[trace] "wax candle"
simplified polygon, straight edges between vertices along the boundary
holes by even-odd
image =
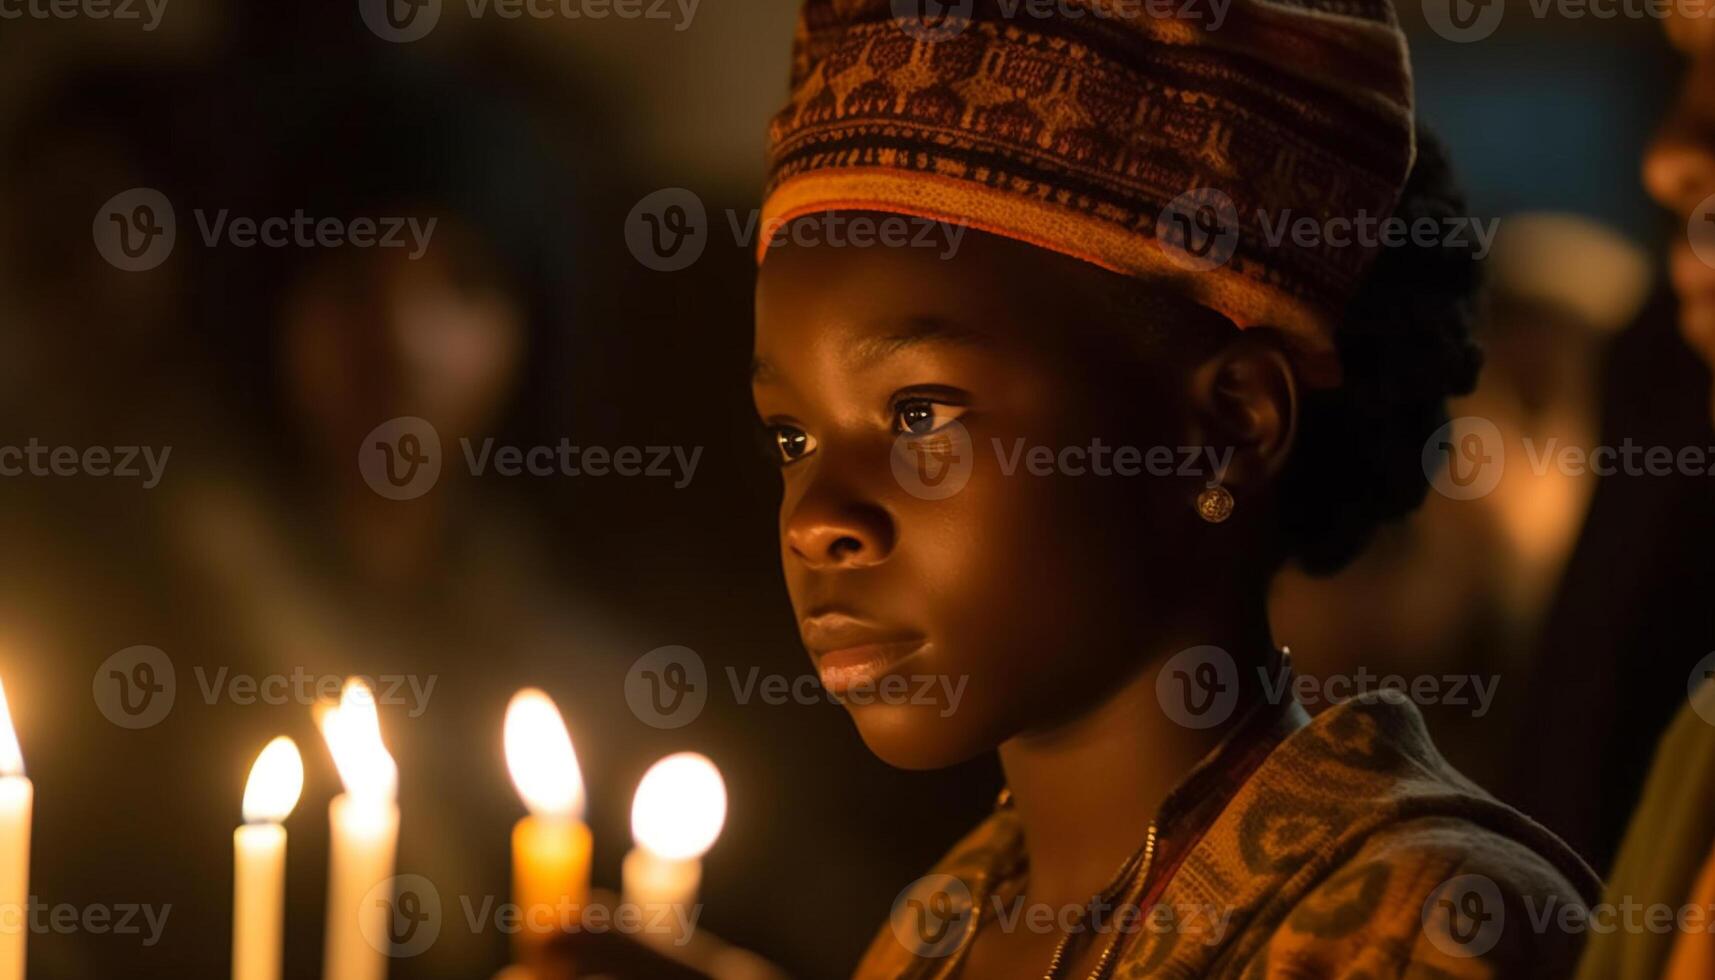
[[[293,740],[279,735],[264,748],[253,765],[245,789],[242,810],[245,823],[234,832],[234,890],[232,980],[279,980],[281,969],[286,844],[287,836],[282,823],[295,807],[302,791],[304,772],[301,757]]]
[[[20,980],[24,977],[28,915],[28,873],[33,791],[33,784],[24,774],[23,759],[3,687],[0,687],[0,980]]]
[[[726,817],[727,797],[723,779],[714,764],[701,754],[686,752],[664,757],[647,771],[634,796],[632,824],[635,847],[627,854],[622,867],[625,902],[649,908],[676,905],[674,916],[645,915],[644,922],[655,924],[645,932],[645,938],[681,942],[689,937],[679,930],[689,928],[695,917],[688,913],[696,906],[701,876],[701,859],[718,837]]]
[[[516,824],[512,835],[514,901],[522,915],[519,942],[522,952],[579,923],[577,917],[588,898],[592,837],[583,821],[584,789],[578,762],[563,718],[551,699],[539,689],[525,689],[514,695],[506,711],[503,739],[508,769],[529,813]]]
[[[396,802],[397,768],[383,743],[373,694],[363,682],[355,679],[347,681],[338,706],[324,712],[320,725],[345,789],[329,805],[330,853],[323,980],[381,980],[387,973],[390,895],[378,899],[371,892],[394,876],[399,819]]]

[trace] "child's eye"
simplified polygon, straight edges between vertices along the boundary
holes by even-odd
[[[914,398],[899,402],[895,407],[894,426],[896,433],[902,435],[928,435],[944,427],[962,416],[966,411],[965,407],[922,398]]]
[[[777,463],[783,465],[793,463],[814,451],[817,445],[813,436],[798,427],[784,424],[777,424],[766,427],[767,442],[771,448],[771,454]]]

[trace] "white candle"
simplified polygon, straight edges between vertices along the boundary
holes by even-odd
[[[244,824],[234,832],[234,890],[232,980],[279,980],[281,968],[286,846],[287,836],[282,823],[297,804],[302,789],[304,774],[301,757],[293,740],[283,735],[272,740],[259,755],[249,775],[243,801]]]
[[[32,782],[24,775],[23,759],[3,687],[0,687],[0,980],[20,980],[24,977],[28,915],[28,872],[33,790]]]
[[[513,898],[523,918],[518,936],[519,955],[529,960],[538,944],[577,925],[576,916],[588,899],[592,837],[582,819],[585,805],[581,772],[565,722],[549,696],[538,689],[523,689],[511,699],[504,719],[503,742],[509,773],[530,814],[516,823],[512,837],[513,869]]]
[[[387,972],[390,902],[370,893],[394,876],[399,817],[396,801],[397,767],[383,743],[373,694],[365,684],[355,679],[346,682],[338,708],[329,709],[321,718],[321,727],[346,791],[329,803],[330,854],[323,980],[382,980]]]
[[[645,916],[646,923],[658,918],[672,930],[665,934],[647,933],[645,939],[681,942],[689,937],[676,931],[695,920],[690,911],[696,905],[701,876],[701,858],[718,838],[726,817],[727,797],[723,779],[712,762],[700,754],[685,752],[663,758],[650,768],[638,786],[631,815],[635,847],[625,858],[622,869],[625,902],[641,906],[679,906],[678,914],[664,917]]]

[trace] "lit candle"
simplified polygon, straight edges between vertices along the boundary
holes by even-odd
[[[338,706],[324,713],[320,725],[346,791],[329,803],[330,857],[323,978],[327,980],[380,980],[386,976],[387,964],[388,906],[374,899],[369,893],[394,875],[399,816],[396,803],[397,767],[382,741],[374,695],[362,681],[347,680]]]
[[[234,832],[235,873],[232,972],[233,980],[278,980],[281,974],[283,911],[287,835],[282,823],[296,805],[302,790],[304,773],[301,757],[294,742],[285,735],[274,738],[259,755],[250,772],[243,799],[244,824]]]
[[[581,773],[564,720],[550,698],[538,689],[518,691],[508,706],[504,726],[504,750],[510,774],[530,814],[517,823],[512,834],[514,901],[522,915],[520,947],[526,951],[576,923],[571,916],[588,901],[592,837],[582,820],[585,803]]]
[[[25,975],[27,924],[29,846],[33,797],[33,784],[24,774],[23,759],[3,687],[0,687],[0,980],[21,980]]]
[[[663,758],[648,770],[637,789],[632,810],[632,829],[636,847],[627,854],[622,867],[625,902],[640,906],[679,906],[680,913],[664,919],[675,931],[665,936],[650,936],[680,941],[689,938],[676,932],[682,926],[688,929],[694,918],[687,913],[696,904],[701,875],[701,859],[719,836],[726,816],[727,796],[722,776],[712,762],[700,754],[685,752]]]

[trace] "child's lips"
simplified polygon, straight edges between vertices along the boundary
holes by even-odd
[[[928,642],[922,634],[907,630],[879,625],[838,611],[809,617],[802,624],[803,641],[818,666],[823,684],[831,692],[838,694],[855,686],[874,682],[892,670],[896,665],[922,648]]]

